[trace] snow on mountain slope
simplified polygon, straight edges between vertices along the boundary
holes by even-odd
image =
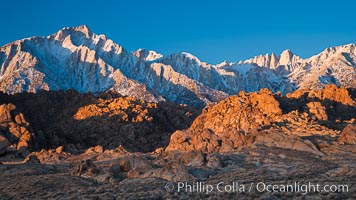
[[[291,72],[297,68],[303,63],[303,59],[295,55],[288,49],[287,49],[282,52],[280,56],[276,56],[273,52],[270,56],[269,54],[256,56],[253,58],[244,61],[244,63],[249,64],[257,64],[255,65],[266,67],[270,69],[282,68],[287,72]]]
[[[294,89],[286,79],[284,81],[285,77],[281,76],[279,71],[260,67],[254,64],[240,64],[223,62],[217,65],[211,65],[205,62],[200,61],[198,58],[188,53],[183,52],[179,54],[174,54],[154,61],[157,63],[161,63],[172,66],[174,70],[188,77],[197,81],[210,88],[224,92],[228,94],[236,94],[240,91],[257,91],[268,86],[273,92],[281,91],[285,93],[293,91]]]
[[[197,107],[201,107],[210,102],[219,100],[227,96],[222,92],[213,90],[181,74],[177,73],[173,70],[167,70],[157,73],[157,66],[144,62],[147,60],[152,60],[152,56],[159,58],[160,56],[151,52],[143,60],[130,53],[121,46],[108,39],[103,35],[97,35],[91,32],[86,25],[72,28],[65,28],[52,35],[45,37],[33,37],[14,42],[4,46],[0,50],[1,66],[0,81],[0,91],[6,92],[12,94],[22,92],[36,92],[41,89],[48,90],[61,90],[74,89],[80,92],[91,92],[95,93],[108,90],[115,90],[124,95],[132,96],[143,98],[148,101],[171,100],[176,102],[189,104]],[[170,69],[170,66],[160,66],[164,68]]]
[[[137,51],[133,52],[133,56],[134,55],[138,58],[145,61],[152,61],[160,58],[164,56],[163,55],[158,53],[154,51],[142,49],[138,49]]]
[[[139,83],[124,76],[118,66],[130,67],[136,64],[136,59],[112,41],[107,39],[102,35],[95,35],[85,26],[72,28],[65,28],[52,35],[45,37],[34,37],[21,40],[2,47],[0,51],[2,55],[1,70],[1,90],[8,93],[29,92],[35,92],[41,89],[50,90],[61,90],[74,89],[80,92],[98,92],[113,89],[126,95],[130,95],[147,99],[153,101],[158,99],[149,92]],[[105,61],[110,60],[110,63]]]
[[[285,76],[289,76],[289,82],[294,84],[296,88],[303,88],[310,89],[323,88],[326,84],[330,84],[332,83],[341,86],[356,88],[356,49],[355,44],[350,44],[334,47],[330,47],[318,54],[307,59],[301,59],[300,57],[296,56],[289,50],[284,50],[280,56],[276,56],[275,54],[262,56],[262,55],[244,61],[244,63],[256,64],[256,65],[278,71]]]
[[[333,83],[342,86],[356,88],[356,48],[355,44],[349,44],[336,47],[331,47],[327,48],[322,52],[306,60],[308,64],[307,66],[311,66],[310,68],[306,67],[304,72],[301,77],[295,77],[292,73],[291,77],[297,80],[299,83],[298,85],[303,88],[322,88],[326,84]]]
[[[91,92],[95,93],[114,89],[124,95],[139,97],[149,101],[169,100],[174,102],[187,104],[197,107],[202,107],[207,103],[221,100],[229,95],[236,94],[240,91],[257,91],[266,87],[275,92],[289,93],[298,88],[320,88],[329,83],[356,88],[356,49],[354,44],[328,48],[319,54],[307,59],[303,59],[295,55],[289,50],[283,51],[280,55],[272,54],[261,55],[238,63],[226,61],[216,65],[212,65],[202,61],[192,54],[184,52],[165,56],[156,52],[140,49],[131,53],[103,35],[97,35],[90,31],[88,27],[84,25],[76,27],[63,28],[56,33],[46,37],[32,37],[10,43],[0,48],[0,91],[13,94],[23,92],[36,92],[40,90],[61,90],[74,89],[80,92]]]

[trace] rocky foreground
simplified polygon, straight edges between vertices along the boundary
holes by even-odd
[[[34,94],[0,95],[0,199],[174,199],[199,198],[224,199],[230,198],[253,199],[356,199],[356,193],[356,91],[351,89],[339,88],[334,85],[328,85],[322,90],[298,90],[285,96],[264,89],[258,92],[247,93],[241,92],[217,103],[208,105],[202,112],[188,106],[169,103],[150,103],[130,97],[124,97],[115,93],[89,94],[80,94],[74,91],[58,92],[41,92]],[[279,190],[274,192],[262,191],[262,183],[271,185],[304,184],[335,185],[334,190],[303,191],[284,192]],[[213,186],[213,190],[208,190],[209,186]]]

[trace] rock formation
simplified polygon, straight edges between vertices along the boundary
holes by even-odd
[[[181,151],[198,150],[206,152],[228,152],[251,143],[252,136],[252,143],[257,143],[267,145],[273,145],[284,148],[291,148],[301,150],[303,145],[306,151],[317,152],[316,147],[308,141],[300,140],[294,136],[329,135],[336,137],[345,123],[353,123],[356,111],[356,104],[345,88],[339,88],[334,85],[327,85],[324,90],[309,91],[305,90],[298,90],[291,94],[287,94],[286,97],[275,95],[270,91],[266,89],[256,92],[248,93],[242,92],[237,96],[232,96],[216,104],[206,108],[201,115],[196,118],[189,129],[176,131],[172,136],[169,144],[165,150],[177,150]],[[328,120],[339,120],[339,126],[334,124],[336,123]],[[352,137],[345,134],[345,138],[351,137],[348,141],[352,141]],[[264,133],[270,134],[263,138]],[[293,146],[297,142],[299,147]],[[263,139],[258,140],[259,136]]]
[[[349,125],[345,127],[341,133],[340,138],[338,140],[339,143],[342,144],[356,144],[356,126],[354,125]]]
[[[7,148],[8,148],[10,144],[7,138],[1,135],[0,136],[0,155],[4,154],[5,152],[6,154]]]
[[[351,199],[356,190],[351,187],[356,174],[355,167],[355,113],[354,91],[330,85],[323,90],[299,90],[285,96],[266,89],[251,93],[241,92],[218,103],[208,105],[199,116],[198,111],[186,105],[178,105],[167,102],[153,103],[131,97],[125,97],[113,91],[94,95],[79,93],[74,91],[42,92],[35,94],[0,95],[2,127],[7,127],[11,121],[20,126],[32,127],[36,140],[31,140],[31,145],[38,148],[23,160],[6,152],[0,158],[0,192],[4,198],[26,198],[29,194],[33,197],[46,199],[50,198],[101,198],[105,199],[118,198],[189,198],[193,199],[206,198],[244,198],[248,199],[261,198],[287,198],[296,197],[304,198],[306,194],[296,193],[263,193],[254,191],[241,193],[217,192],[206,193],[177,191],[178,182],[192,184],[201,182],[215,186],[221,182],[229,184],[236,183],[247,185],[263,181],[269,184],[290,184],[290,180],[296,180],[301,183],[348,185],[348,192],[313,192],[307,195],[312,199],[322,196],[328,199]],[[8,144],[9,138],[1,128],[0,150],[11,148],[19,143]]]
[[[83,94],[73,91],[59,91],[57,92],[42,92],[35,94],[20,94],[15,96],[2,94],[0,98],[0,103],[12,102],[14,104],[3,104],[0,109],[2,132],[11,143],[16,143],[17,150],[26,149],[29,147],[39,150],[42,148],[48,149],[63,146],[65,150],[69,150],[72,152],[83,151],[90,147],[100,145],[107,149],[113,149],[121,145],[131,151],[151,151],[157,148],[166,146],[169,140],[170,134],[176,130],[187,128],[198,113],[198,111],[186,105],[177,105],[169,102],[151,103],[131,97],[124,97],[115,92],[102,93],[95,96],[92,94]],[[15,104],[17,113],[10,114],[15,108]],[[33,140],[34,134],[38,135],[37,140]],[[4,141],[1,146],[6,146]]]
[[[8,150],[11,150],[10,146],[11,147],[19,152],[23,155],[27,155],[31,151],[35,149],[35,143],[36,137],[30,125],[26,120],[23,114],[17,111],[14,104],[8,103],[10,104],[1,104],[0,107],[0,153],[4,153]]]

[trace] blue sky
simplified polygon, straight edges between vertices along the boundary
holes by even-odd
[[[36,35],[42,36],[51,34],[64,27],[87,24],[92,31],[98,34],[104,34],[131,52],[139,48],[151,49],[167,55],[176,52],[187,51],[197,56],[202,60],[215,64],[224,60],[237,61],[261,54],[274,52],[279,53],[283,50],[288,48],[301,57],[308,57],[321,51],[326,47],[350,43],[356,43],[356,1],[336,0],[338,1],[318,0],[279,1],[275,0],[263,1],[248,1],[220,0],[216,1],[180,0],[125,0],[78,1],[72,0],[51,1],[47,0],[34,0],[26,1],[13,0],[2,2],[0,7],[3,18],[0,27],[0,45],[19,39]]]

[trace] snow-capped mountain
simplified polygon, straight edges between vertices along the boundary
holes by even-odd
[[[200,61],[198,58],[188,53],[183,52],[179,54],[175,54],[156,60],[155,63],[160,63],[171,66],[177,72],[185,75],[194,80],[199,82],[208,87],[231,95],[236,94],[240,91],[257,91],[263,88],[267,87],[275,91],[281,91],[285,93],[293,91],[294,89],[286,78],[281,75],[279,71],[257,66],[256,64],[245,64],[227,63],[226,61],[217,65],[211,65],[205,62]]]
[[[291,72],[297,68],[300,67],[301,63],[303,63],[303,59],[295,55],[288,49],[287,49],[282,52],[280,56],[275,55],[277,54],[272,53],[271,55],[267,54],[263,56],[264,55],[260,55],[248,60],[244,61],[244,63],[255,64],[266,67],[270,69],[276,69],[277,67],[281,67],[288,72]]]
[[[30,92],[36,92],[41,89],[48,90],[66,90],[72,88],[81,92],[98,92],[112,89],[116,90],[124,95],[130,95],[154,101],[159,99],[148,91],[144,85],[134,80],[128,78],[120,71],[119,66],[124,66],[128,68],[133,68],[137,63],[137,58],[133,56],[111,40],[106,39],[105,35],[94,35],[85,25],[73,28],[65,28],[52,35],[45,37],[33,37],[14,42],[1,47],[0,54],[1,61],[0,84],[1,91],[9,93]]]
[[[217,101],[242,90],[247,91],[255,91],[266,87],[275,92],[289,93],[298,88],[319,88],[329,83],[356,88],[356,49],[354,44],[329,48],[317,55],[307,59],[303,59],[295,55],[289,50],[285,50],[279,55],[273,54],[261,55],[238,63],[226,61],[216,65],[212,65],[201,61],[195,56],[185,52],[164,56],[156,52],[140,49],[131,53],[103,35],[97,35],[91,32],[86,25],[61,29],[56,33],[46,37],[32,37],[10,43],[0,48],[0,91],[13,94],[23,92],[36,92],[40,90],[61,90],[74,89],[80,92],[91,92],[95,93],[114,89],[124,95],[134,96],[150,101],[170,100],[179,103],[183,103],[202,108],[207,103]]]
[[[356,49],[355,44],[350,44],[334,47],[330,47],[318,54],[307,59],[302,59],[294,54],[289,50],[284,50],[280,56],[276,56],[274,53],[265,55],[261,55],[245,61],[242,63],[248,63],[271,69],[284,71],[284,74],[287,74],[289,78],[289,82],[292,83],[298,88],[321,88],[327,84],[333,83],[340,86],[350,87],[355,88],[356,86]]]
[[[129,52],[103,35],[97,35],[91,32],[86,25],[72,28],[65,28],[52,35],[45,37],[33,37],[13,42],[0,48],[0,91],[12,94],[23,92],[36,92],[40,90],[61,90],[74,89],[80,92],[91,92],[95,93],[110,90],[115,90],[124,95],[142,98],[148,101],[157,101],[167,99],[179,103],[187,103],[196,107],[200,107],[212,101],[216,101],[227,96],[225,93],[211,89],[196,81],[174,71],[172,67],[168,65],[147,62],[161,57],[160,55],[151,51],[147,53],[142,50],[133,53]]]

